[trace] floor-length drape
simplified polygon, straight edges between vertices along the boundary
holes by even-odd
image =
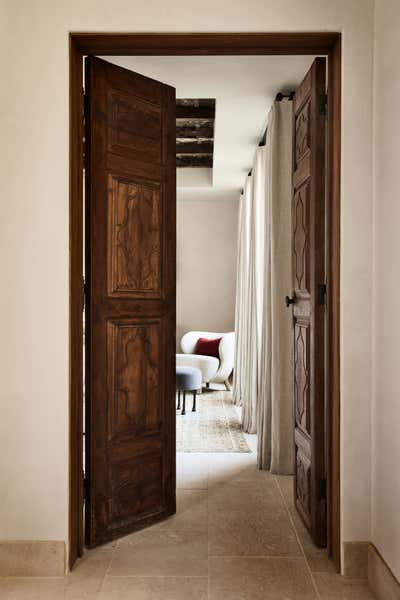
[[[275,102],[269,114],[266,142],[266,166],[265,213],[264,290],[261,320],[262,325],[260,350],[261,354],[258,394],[258,466],[278,474],[293,474],[293,410],[292,406],[293,364],[292,311],[285,306],[284,297],[291,294],[292,287],[291,224],[292,125],[292,106],[290,101]]]
[[[265,146],[259,147],[256,152],[252,172],[247,177],[239,208],[236,307],[235,319],[236,345],[234,375],[234,401],[242,406],[242,423],[244,430],[250,433],[259,432],[258,461],[259,467],[277,473],[293,473],[292,359],[292,328],[291,311],[285,307],[284,297],[291,294],[291,174],[292,122],[290,101],[283,101],[274,105],[269,114]]]
[[[240,197],[239,210],[238,233],[237,270],[235,314],[235,363],[233,381],[233,398],[235,403],[243,407],[246,402],[249,395],[245,393],[248,387],[247,377],[248,371],[248,345],[249,343],[247,334],[249,326],[249,269],[250,247],[250,213],[252,189],[252,177],[250,173],[246,178],[244,189]]]
[[[240,406],[242,405],[242,383],[243,379],[241,366],[243,362],[244,354],[244,315],[245,297],[246,255],[246,233],[245,222],[246,218],[245,201],[245,188],[241,194],[239,202],[238,225],[237,261],[236,272],[236,288],[235,311],[235,364],[233,374],[233,399],[234,403]]]
[[[250,433],[255,433],[257,429],[257,401],[258,383],[257,360],[257,317],[256,294],[256,242],[255,238],[256,222],[256,201],[254,191],[254,174],[248,177],[250,182],[249,188],[248,199],[246,199],[247,215],[248,239],[248,253],[247,286],[245,310],[246,316],[244,371],[245,389],[245,401],[243,402],[242,423],[244,431]]]
[[[259,382],[260,306],[259,297],[259,262],[261,237],[264,233],[260,226],[260,203],[258,199],[261,178],[260,175],[261,165],[257,168],[258,160],[255,166],[247,177],[243,193],[240,198],[238,236],[237,278],[235,323],[236,339],[236,345],[233,390],[234,402],[242,406],[242,425],[245,432],[255,433],[257,429],[258,411],[257,403]]]

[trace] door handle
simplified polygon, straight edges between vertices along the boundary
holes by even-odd
[[[286,296],[285,299],[285,303],[288,308],[290,305],[295,303],[295,298],[293,297]]]

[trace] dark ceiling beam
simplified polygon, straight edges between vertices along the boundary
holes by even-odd
[[[190,106],[178,106],[177,104],[176,111],[176,118],[195,118],[214,119],[215,115],[215,108],[207,106],[200,107]]]
[[[214,136],[214,120],[210,119],[176,119],[176,138],[207,138],[212,139]]]
[[[215,103],[215,99],[210,99],[204,98],[198,99],[194,98],[176,99],[176,166],[180,168],[212,168],[213,164],[214,139]]]
[[[213,98],[176,98],[176,106],[183,106],[204,107],[215,107],[215,99]]]
[[[176,154],[212,154],[213,150],[214,144],[212,139],[195,138],[191,139],[179,139],[179,137],[176,141]]]
[[[176,167],[195,167],[212,168],[213,164],[213,154],[177,154],[176,159]]]
[[[196,118],[215,119],[215,99],[178,99],[176,102],[176,118]]]

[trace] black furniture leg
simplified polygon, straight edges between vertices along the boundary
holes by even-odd
[[[181,414],[184,415],[186,414],[185,408],[186,398],[186,392],[187,391],[183,390],[183,401]]]
[[[195,412],[196,410],[196,395],[197,391],[195,389],[193,392],[193,399],[192,412]]]
[[[177,410],[180,410],[181,406],[181,392],[182,391],[178,390],[178,399]]]

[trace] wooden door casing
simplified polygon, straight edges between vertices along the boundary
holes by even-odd
[[[341,571],[340,482],[340,290],[341,136],[341,97],[342,57],[340,32],[245,33],[233,32],[199,34],[166,32],[154,34],[149,33],[71,32],[69,36],[69,247],[70,273],[69,298],[69,358],[70,366],[69,389],[69,524],[68,565],[71,570],[77,558],[83,552],[82,535],[83,529],[81,516],[83,508],[82,473],[83,388],[82,383],[82,290],[83,197],[82,143],[83,137],[83,103],[82,86],[84,56],[89,55],[166,55],[177,54],[196,55],[209,54],[250,55],[303,54],[328,56],[328,89],[329,99],[327,145],[327,280],[327,359],[329,366],[327,381],[328,481],[328,543],[336,571]]]
[[[325,143],[326,59],[317,58],[297,90],[293,102],[293,184],[292,217],[293,285],[294,293],[293,316],[294,354],[294,415],[295,471],[294,494],[296,508],[317,546],[326,546],[326,476],[325,453],[325,228]]]
[[[175,175],[175,89],[94,57],[88,57],[85,64],[86,174],[86,275],[88,295],[86,309],[86,470],[87,481],[86,518],[86,544],[90,547],[103,543],[162,519],[175,512],[175,225],[176,218]]]

